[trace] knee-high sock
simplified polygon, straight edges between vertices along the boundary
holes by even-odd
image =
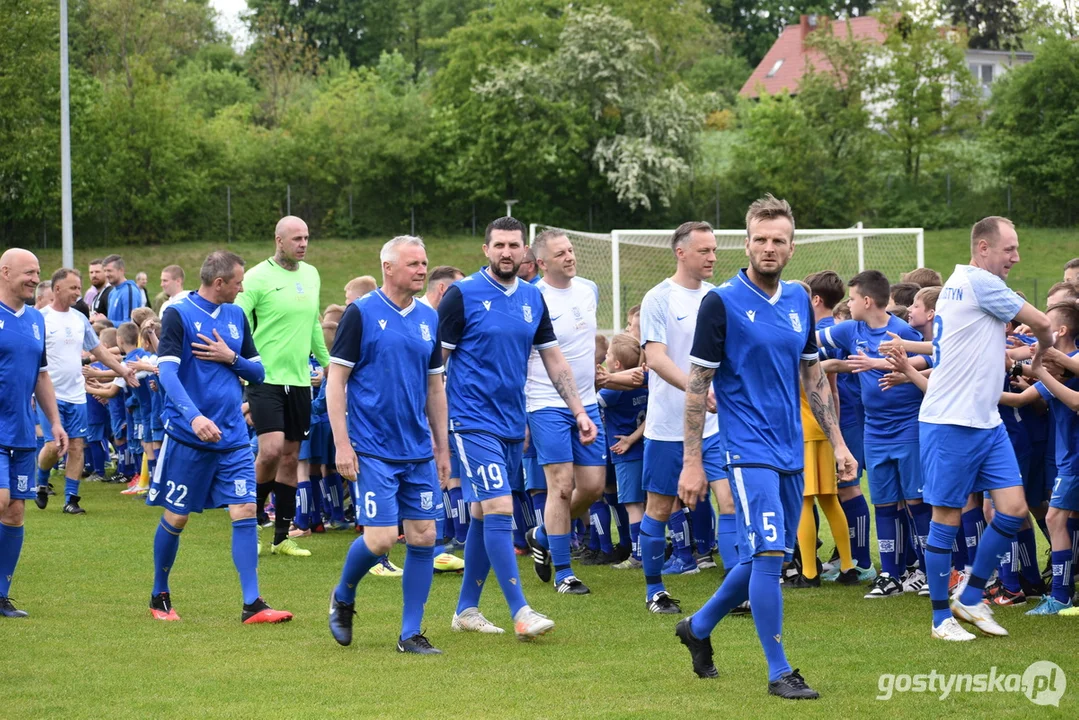
[[[847,521],[852,554],[855,563],[861,568],[868,568],[872,566],[869,543],[870,529],[870,516],[867,502],[863,494],[841,502]]]
[[[1020,558],[1021,574],[1031,585],[1037,585],[1041,578],[1038,562],[1036,535],[1032,527],[1018,531],[1016,538]]]
[[[900,529],[903,541],[902,546],[903,550],[902,561],[904,568],[915,567],[919,565],[919,558],[916,546],[917,542],[917,533],[913,526],[913,519],[908,508],[902,508],[900,511],[900,518],[901,522]]]
[[[254,517],[232,521],[232,556],[240,581],[244,605],[255,602],[259,596],[258,577],[257,573],[258,557],[257,521]]]
[[[173,527],[162,516],[156,531],[153,546],[154,562],[155,568],[152,595],[156,595],[163,592],[169,592],[168,578],[177,555],[182,528]]]
[[[932,512],[932,507],[927,503],[924,502],[908,506],[908,512],[910,513],[912,533],[912,540],[918,560],[920,569],[925,573],[925,558],[924,549],[927,541]]]
[[[13,526],[0,523],[0,597],[8,597],[13,576],[20,556],[24,538],[24,526]]]
[[[692,548],[690,542],[690,531],[688,522],[685,511],[681,509],[671,513],[667,524],[671,532],[674,551],[674,554],[679,557],[685,562],[692,562]]]
[[[639,561],[641,559],[639,539],[641,523],[630,523],[631,555],[631,557]]]
[[[926,563],[928,584],[932,606],[933,626],[937,627],[951,616],[948,599],[951,570],[951,547],[958,533],[958,527],[931,522],[926,547]]]
[[[617,499],[617,493],[604,493],[603,498],[611,510],[617,531],[618,535],[618,544],[624,548],[632,549],[630,523],[628,513],[623,504],[619,503]]]
[[[289,528],[295,518],[296,512],[296,489],[282,483],[275,483],[275,502],[274,545],[279,544],[288,538]]]
[[[348,551],[339,581],[335,591],[335,596],[338,602],[349,604],[355,602],[356,588],[358,584],[371,568],[378,563],[381,556],[373,554],[368,548],[364,536],[362,535],[353,542]]]
[[[294,522],[297,528],[304,530],[310,529],[311,489],[311,484],[309,480],[303,480],[298,482],[295,493],[296,511]]]
[[[718,546],[724,568],[728,573],[738,565],[737,536],[737,529],[735,516],[732,512],[728,514],[720,514],[717,521],[718,529]]]
[[[611,513],[610,508],[605,501],[601,499],[592,504],[589,511],[592,531],[598,543],[600,551],[606,554],[613,554],[613,545],[611,537]]]
[[[964,539],[959,533],[953,542],[951,558],[952,566],[956,571],[962,571],[968,564],[966,544]]]
[[[754,557],[752,561],[753,568],[749,584],[749,598],[753,611],[753,618],[769,669],[769,682],[774,681],[791,672],[791,668],[786,658],[782,644],[783,602],[780,582],[783,560],[782,556],[759,555]]]
[[[443,529],[444,535],[435,541],[440,543],[447,538],[455,538],[456,534],[455,514],[450,495],[448,490],[443,491],[444,511],[444,522]]]
[[[733,566],[729,569],[720,586],[710,599],[691,617],[691,629],[695,637],[703,639],[710,636],[715,627],[732,609],[745,602],[749,597],[749,586],[753,567],[751,561]]]
[[[1054,599],[1066,604],[1071,600],[1074,590],[1073,567],[1072,554],[1070,549],[1051,551],[1052,577],[1052,584],[1051,593]]]
[[[328,499],[332,521],[336,523],[344,523],[344,490],[343,479],[339,473],[334,472],[327,475],[325,479],[326,487],[326,495]]]
[[[837,495],[822,495],[815,498],[824,514],[836,543],[836,547],[840,558],[840,568],[844,571],[853,567],[854,563],[846,517]]]
[[[571,567],[570,533],[550,534],[545,536],[551,555],[551,561],[555,571],[555,582],[556,586],[568,577],[574,574]]]
[[[455,526],[456,540],[461,543],[465,543],[469,535],[469,529],[470,519],[467,504],[463,499],[463,493],[461,487],[449,489],[451,500],[457,510],[454,516]]]
[[[309,476],[311,501],[308,516],[308,525],[313,529],[323,524],[323,509],[326,505],[322,491],[322,479],[321,474]]]
[[[530,499],[532,504],[535,521],[537,528],[542,528],[544,524],[545,507],[546,503],[547,495],[546,491],[540,491],[532,494]]]
[[[817,528],[813,511],[814,507],[814,496],[804,496],[803,505],[797,532],[797,537],[802,567],[802,574],[808,579],[817,578],[817,557],[816,550]]]
[[[516,616],[519,610],[527,604],[522,591],[518,569],[512,543],[512,519],[510,515],[491,514],[484,517],[484,542],[491,565],[509,607],[511,616]]]
[[[977,507],[962,513],[961,522],[967,553],[968,567],[972,567],[976,561],[979,544],[986,525],[983,511],[981,507]]]
[[[901,520],[897,506],[891,505],[889,506],[875,506],[878,544],[882,573],[886,573],[898,580],[902,573],[903,567],[901,563],[903,552],[901,541]]]
[[[65,477],[65,488],[64,492],[65,502],[70,502],[72,496],[78,496],[79,492],[80,480],[75,478]]]
[[[1072,562],[1075,563],[1078,555],[1079,555],[1079,518],[1070,518],[1067,519],[1066,524],[1071,539],[1072,557]]]
[[[406,548],[406,555],[402,579],[403,604],[401,641],[420,633],[424,609],[432,586],[433,572],[434,548],[430,546],[416,546],[409,544]]]
[[[705,555],[711,552],[716,539],[715,514],[709,498],[697,503],[696,507],[689,514],[691,530],[694,546],[698,555]]]
[[[998,511],[989,526],[983,533],[979,545],[979,551],[975,559],[967,585],[960,597],[960,602],[965,605],[973,605],[982,601],[986,581],[997,565],[999,557],[1007,553],[1015,536],[1022,524],[1023,518],[1006,515]]]
[[[456,610],[458,614],[469,608],[478,607],[483,588],[491,568],[491,562],[488,556],[484,540],[485,528],[485,519],[472,519],[469,524],[468,529],[469,536],[465,542],[464,553],[465,568],[462,580],[462,585]]]
[[[666,590],[662,579],[662,568],[665,557],[665,524],[651,517],[646,512],[640,525],[639,547],[646,585],[646,602],[651,601],[655,593]]]
[[[997,570],[999,578],[1003,587],[1011,592],[1018,592],[1021,588],[1019,580],[1019,571],[1020,565],[1018,539],[1012,541],[1008,550],[999,558]]]
[[[512,505],[513,511],[512,518],[512,533],[513,545],[517,548],[526,548],[525,534],[528,529],[525,519],[522,503],[521,493],[512,492]]]

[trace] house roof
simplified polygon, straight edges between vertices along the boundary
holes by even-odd
[[[796,94],[802,78],[810,65],[820,71],[831,69],[830,63],[821,53],[805,46],[805,40],[810,33],[829,29],[836,37],[846,37],[848,29],[855,38],[871,39],[883,43],[885,35],[877,19],[871,16],[837,20],[824,17],[802,15],[799,24],[785,27],[776,41],[743,86],[739,94],[745,97],[759,97],[762,90],[770,94],[776,94],[784,91]]]

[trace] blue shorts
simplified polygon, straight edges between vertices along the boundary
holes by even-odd
[[[37,468],[37,451],[32,449],[10,449],[0,447],[0,490],[9,490],[9,500],[27,500],[35,498],[37,485],[35,475]]]
[[[1023,472],[1023,481],[1028,507],[1032,508],[1044,506],[1049,500],[1056,475],[1056,467],[1054,454],[1046,452],[1046,442],[1039,442],[1032,445],[1027,468],[1020,467]]]
[[[254,458],[246,446],[225,452],[208,451],[181,444],[167,435],[158,454],[157,464],[147,496],[146,505],[163,507],[176,514],[183,515],[204,510],[256,502]]]
[[[301,442],[300,446],[298,460],[307,461],[312,465],[319,465],[323,464],[323,454],[325,450],[325,433],[321,423],[315,422],[311,423],[307,437]]]
[[[127,437],[127,414],[114,414],[110,409],[110,425],[111,437],[116,441],[125,442]]]
[[[622,504],[633,503],[645,503],[645,493],[643,485],[643,460],[618,463],[613,466],[616,474],[618,502]]]
[[[460,463],[458,459],[455,444],[451,439],[449,444],[450,446],[450,479],[460,480]]]
[[[508,442],[487,433],[451,433],[451,453],[455,451],[460,464],[462,492],[466,502],[478,502],[508,495],[512,492],[511,479],[516,475],[522,460],[522,442]]]
[[[606,464],[607,456],[607,445],[603,425],[597,404],[593,404],[584,409],[597,428],[597,439],[589,445],[581,444],[575,418],[568,408],[550,407],[541,409],[528,413],[528,425],[531,436],[531,442],[535,449],[541,465],[568,463],[584,466],[601,466]]]
[[[782,552],[786,557],[793,553],[803,501],[804,482],[802,473],[792,474],[782,474],[770,468],[734,466],[731,470],[731,489],[734,500],[736,522],[739,536],[738,545],[740,562],[747,562],[755,555],[766,552]]]
[[[904,500],[921,500],[923,496],[923,483],[922,460],[919,453],[919,442],[888,444],[865,443],[864,447],[866,467],[871,500],[874,505],[892,504]]]
[[[78,404],[57,400],[57,404],[61,425],[70,439],[85,438],[89,431],[89,427],[86,403]],[[46,443],[54,440],[51,430],[51,426],[39,404],[37,408],[38,420]]]
[[[1022,485],[1022,479],[1013,449],[1003,425],[988,429],[926,423],[922,422],[919,429],[920,445],[923,452],[924,486],[924,501],[935,507],[964,508],[969,494]]]
[[[358,461],[359,507],[357,513],[357,524],[376,526],[396,526],[400,520],[433,520],[443,513],[444,507],[435,464],[433,460],[414,462],[391,462],[359,454]]]
[[[1060,475],[1055,480],[1049,502],[1049,507],[1071,511],[1079,511],[1079,476],[1073,475]]]
[[[159,443],[163,442],[165,433],[163,423],[161,417],[156,415],[151,415],[148,427],[149,429],[149,436],[148,441]]]
[[[683,465],[683,443],[679,441],[661,441],[644,438],[643,489],[647,492],[674,497],[678,496],[678,484]],[[720,435],[717,433],[703,440],[702,455],[706,479],[710,482],[727,477],[720,448]]]
[[[86,438],[87,442],[93,443],[96,442],[103,442],[106,440],[107,432],[107,427],[105,423],[92,423],[88,425],[88,430]]]
[[[528,491],[541,491],[546,492],[547,488],[547,483],[544,470],[536,455],[532,453],[531,457],[525,457],[521,460],[525,483],[525,489]]]
[[[857,463],[855,478],[848,481],[841,481],[837,483],[837,488],[853,487],[860,485],[862,473],[865,469],[864,434],[864,424],[859,423],[841,429],[841,433],[848,448]]]

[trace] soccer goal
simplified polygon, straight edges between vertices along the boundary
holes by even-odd
[[[674,271],[674,257],[669,243],[674,230],[614,230],[609,233],[591,233],[533,223],[530,227],[530,243],[538,232],[549,229],[559,229],[573,242],[578,266],[578,274],[597,283],[601,294],[597,317],[600,329],[606,333],[616,333],[624,327],[626,310],[640,302],[646,292]],[[849,229],[797,229],[795,239],[795,253],[784,273],[785,279],[799,279],[821,270],[834,270],[845,280],[865,269],[880,269],[894,284],[907,271],[924,266],[924,232],[922,228],[863,228],[859,225]],[[717,242],[717,260],[713,282],[721,282],[732,276],[747,263],[744,251],[745,230],[715,230]]]

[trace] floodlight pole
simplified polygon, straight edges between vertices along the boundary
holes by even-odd
[[[515,199],[507,199],[505,201],[507,213],[506,214],[507,217],[512,217],[512,206],[519,201]]]
[[[70,268],[74,266],[73,253],[73,231],[71,177],[70,130],[68,55],[67,0],[60,0],[60,57],[61,131],[61,188],[62,232],[62,266]]]

